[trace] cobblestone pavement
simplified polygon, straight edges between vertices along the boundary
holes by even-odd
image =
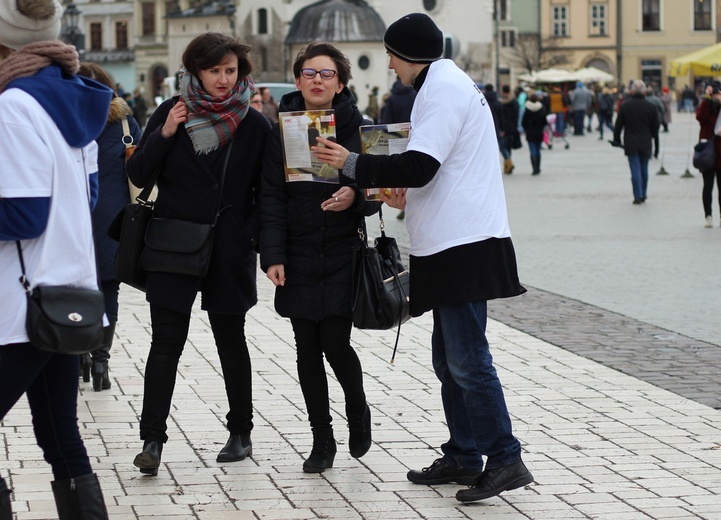
[[[228,436],[223,427],[227,403],[206,315],[196,308],[186,349],[181,362],[162,466],[158,477],[142,477],[131,462],[141,446],[137,430],[149,336],[148,309],[141,293],[125,287],[121,293],[121,314],[111,360],[112,390],[96,393],[82,382],[78,405],[81,428],[113,519],[476,519],[721,519],[721,412],[703,403],[704,393],[711,394],[719,344],[715,316],[718,304],[720,228],[703,229],[699,179],[682,179],[686,132],[692,131],[690,116],[674,116],[665,165],[671,176],[652,176],[647,205],[632,206],[628,176],[622,155],[592,135],[570,139],[571,148],[544,152],[541,177],[532,179],[525,148],[516,153],[517,171],[504,178],[522,281],[531,289],[524,297],[491,303],[488,333],[517,434],[524,447],[524,459],[536,479],[532,485],[477,504],[462,505],[453,498],[459,486],[415,486],[405,479],[406,470],[430,465],[447,436],[437,382],[430,365],[430,315],[404,324],[396,364],[388,363],[396,333],[354,330],[353,339],[364,367],[366,389],[373,416],[374,446],[360,461],[349,457],[341,387],[331,378],[331,394],[339,449],[334,468],[319,475],[302,474],[301,466],[310,449],[311,437],[297,381],[292,331],[288,322],[273,312],[271,284],[259,274],[260,302],[248,315],[247,330],[254,366],[254,457],[239,463],[219,464],[214,459]],[[18,520],[56,518],[49,482],[51,475],[35,443],[26,402],[22,399],[0,426],[0,471],[14,489],[13,504]],[[408,244],[392,211],[387,220],[389,234]],[[681,354],[703,350],[685,361]]]

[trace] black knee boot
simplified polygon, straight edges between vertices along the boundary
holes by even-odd
[[[103,496],[96,474],[89,474],[78,477],[54,481],[51,484],[60,520],[108,520],[108,515]]]
[[[7,487],[5,480],[0,476],[0,520],[12,520],[13,516],[11,506],[10,496],[11,492]]]
[[[333,436],[332,426],[327,428],[313,428],[313,447],[310,456],[303,464],[303,471],[309,473],[320,473],[328,468],[332,468],[337,449],[335,440]]]
[[[109,326],[104,328],[103,343],[99,348],[91,353],[92,359],[92,364],[91,371],[94,391],[106,390],[111,388],[111,383],[109,375],[109,370],[108,361],[110,357],[110,349],[112,345],[116,323],[112,321]]]

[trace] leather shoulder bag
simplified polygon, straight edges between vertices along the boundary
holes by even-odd
[[[147,272],[159,272],[201,277],[206,275],[209,267],[212,253],[215,227],[221,208],[225,175],[233,143],[232,138],[228,146],[222,170],[218,203],[213,223],[207,224],[175,219],[154,217],[150,220],[145,235],[145,245],[140,257],[140,269]]]
[[[363,329],[387,330],[397,326],[397,333],[391,363],[394,361],[400,334],[400,325],[410,319],[409,302],[409,272],[403,265],[400,252],[396,240],[385,235],[382,210],[379,210],[381,236],[376,238],[373,247],[368,246],[364,230],[365,221],[358,230],[361,243],[354,249],[352,274],[352,318],[355,327]]]

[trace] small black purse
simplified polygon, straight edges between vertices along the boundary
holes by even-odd
[[[409,287],[410,277],[409,272],[403,265],[396,239],[386,236],[381,210],[379,210],[381,236],[375,239],[373,247],[368,247],[363,227],[359,227],[360,244],[354,249],[352,291],[351,299],[352,305],[352,317],[354,326],[361,329],[387,330],[397,326],[397,333],[391,363],[394,361],[400,334],[400,325],[410,319],[409,296]]]
[[[212,253],[215,228],[221,208],[225,175],[233,143],[232,138],[228,145],[224,161],[220,183],[220,193],[213,223],[209,224],[166,218],[151,218],[145,233],[144,246],[139,259],[139,268],[146,272],[160,272],[202,277],[206,276],[210,263]]]
[[[693,166],[703,172],[713,171],[715,169],[716,159],[714,137],[706,141],[702,141],[694,146],[693,163],[692,161]]]
[[[26,292],[27,307],[26,322],[26,332],[31,344],[40,350],[53,353],[74,355],[92,352],[103,344],[103,332],[104,298],[102,292],[98,290],[77,288],[66,286],[38,286],[31,290],[26,274],[20,241],[16,241],[22,272],[19,280]]]

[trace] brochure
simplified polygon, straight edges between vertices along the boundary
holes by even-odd
[[[335,142],[336,137],[334,109],[322,110],[287,112],[279,113],[280,132],[283,154],[286,182],[295,182],[302,181],[332,183],[339,183],[339,171],[331,166],[323,163],[316,159],[310,150],[310,146],[321,146],[315,139],[319,136]]]
[[[363,153],[378,155],[392,155],[404,152],[407,147],[410,130],[410,122],[406,123],[381,124],[377,125],[364,125],[359,128]],[[380,200],[380,194],[383,188],[371,188],[366,190],[366,200]]]

